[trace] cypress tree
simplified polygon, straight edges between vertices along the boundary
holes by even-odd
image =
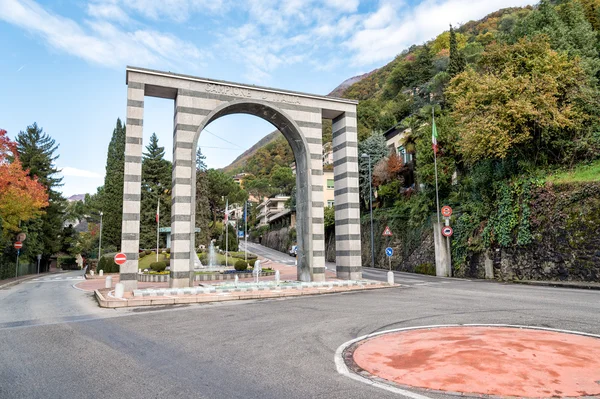
[[[209,226],[211,219],[210,203],[208,199],[209,193],[207,174],[207,167],[204,161],[205,157],[202,153],[200,148],[198,148],[196,156],[196,203],[195,218],[196,222],[195,227],[199,228],[200,232],[196,234],[196,246],[201,245],[209,246],[210,230]]]
[[[60,250],[61,242],[55,238],[62,233],[66,205],[66,201],[56,188],[61,187],[62,178],[55,176],[59,172],[54,163],[59,156],[55,154],[59,147],[54,140],[35,123],[25,130],[20,132],[16,139],[18,154],[24,168],[29,170],[29,175],[37,177],[39,182],[46,187],[49,197],[49,204],[41,218],[25,223],[21,226],[28,236],[22,254],[33,260],[37,254],[42,254],[42,265],[47,266],[51,256]]]
[[[146,147],[146,151],[143,155],[142,168],[142,184],[141,201],[140,224],[140,247],[147,248],[156,248],[156,213],[158,201],[160,201],[160,225],[163,227],[170,226],[171,203],[170,199],[171,189],[171,185],[172,165],[170,161],[164,159],[164,147],[158,146],[158,138],[154,132],[150,138],[150,142]]]
[[[106,252],[120,248],[121,240],[123,201],[124,169],[125,155],[126,129],[118,118],[108,149],[104,187],[101,199],[103,215],[102,245]]]
[[[453,77],[460,73],[464,70],[465,66],[465,60],[463,55],[458,49],[456,34],[451,24],[450,27],[450,33],[449,44],[450,50],[448,70],[449,76]]]

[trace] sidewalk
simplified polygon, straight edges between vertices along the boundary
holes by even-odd
[[[600,282],[591,282],[569,281],[545,281],[523,280],[519,280],[517,281],[513,281],[514,283],[530,285],[550,287],[571,288],[579,289],[600,290]]]

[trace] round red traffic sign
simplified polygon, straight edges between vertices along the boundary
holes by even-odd
[[[449,226],[444,226],[442,230],[442,235],[446,237],[448,237],[452,236],[453,232],[453,229]]]
[[[17,249],[21,249],[23,245],[21,241],[16,241],[14,244],[14,248]]]
[[[120,265],[124,264],[127,260],[127,258],[125,254],[123,253],[117,253],[114,257],[114,262],[119,265]]]
[[[442,215],[445,217],[450,217],[452,214],[452,208],[449,206],[443,206],[441,210]]]

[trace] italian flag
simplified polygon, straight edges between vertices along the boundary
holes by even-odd
[[[437,135],[438,136],[437,130],[435,122],[435,118],[433,118],[432,129],[432,147],[435,155],[438,151]]]
[[[158,200],[157,204],[156,219],[156,223],[159,223],[159,209],[160,203]]]

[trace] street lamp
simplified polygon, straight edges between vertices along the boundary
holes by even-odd
[[[101,249],[102,231],[102,219],[103,213],[102,211],[98,214],[100,214],[100,223],[99,240],[98,259],[98,264],[100,261],[101,253]]]
[[[370,212],[371,234],[371,249],[372,267],[375,268],[374,242],[373,222],[373,218],[372,195],[372,188],[371,165],[371,157],[368,153],[363,153],[360,158],[368,158],[369,178],[370,195],[369,199],[370,205]]]

